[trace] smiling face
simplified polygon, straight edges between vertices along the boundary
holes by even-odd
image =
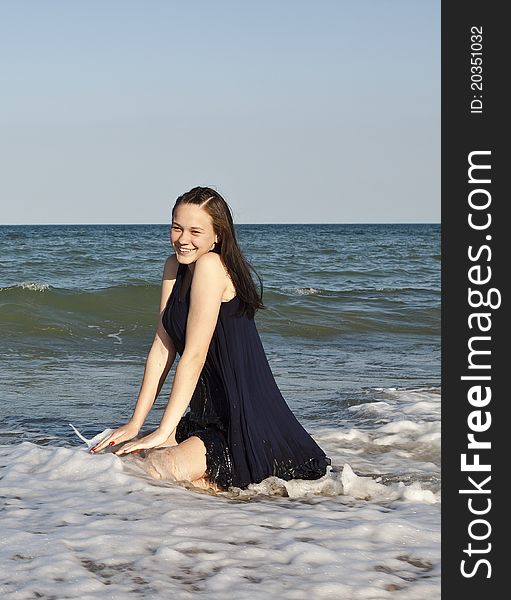
[[[204,209],[197,205],[193,204],[180,204],[174,212],[171,228],[171,243],[175,250],[177,258],[179,263],[189,265],[193,271],[195,261],[201,256],[213,249],[216,242],[218,242],[218,237],[214,230],[212,220],[210,216]]]

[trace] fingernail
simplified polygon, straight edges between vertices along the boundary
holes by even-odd
[[[111,446],[115,445],[115,442],[113,441],[112,440],[109,444],[109,446]]]

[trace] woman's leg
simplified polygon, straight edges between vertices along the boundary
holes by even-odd
[[[207,466],[206,459],[206,449],[202,440],[196,436],[192,436],[178,444],[162,448],[157,448],[146,451],[146,457],[144,461],[144,467],[149,474],[156,479],[166,479],[176,481],[181,481],[192,482],[204,478]]]

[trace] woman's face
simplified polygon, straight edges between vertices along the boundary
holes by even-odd
[[[171,243],[175,250],[178,261],[180,263],[189,265],[193,263],[202,255],[208,252],[214,248],[214,244],[218,241],[218,237],[214,231],[211,216],[202,208],[193,204],[181,204],[175,210],[171,227]]]

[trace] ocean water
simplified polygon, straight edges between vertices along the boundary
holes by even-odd
[[[440,597],[440,231],[438,225],[238,225],[238,238],[245,254],[263,279],[265,308],[255,318],[278,386],[297,417],[332,459],[332,468],[322,480],[283,482],[273,477],[247,489],[213,494],[175,484],[152,481],[142,472],[138,459],[105,454],[92,457],[68,424],[73,423],[87,438],[125,421],[131,415],[157,319],[161,270],[170,250],[167,225],[0,226],[0,493],[2,518],[0,522],[0,593],[6,598],[217,598],[420,599]],[[173,370],[146,424],[154,427],[161,417]]]

